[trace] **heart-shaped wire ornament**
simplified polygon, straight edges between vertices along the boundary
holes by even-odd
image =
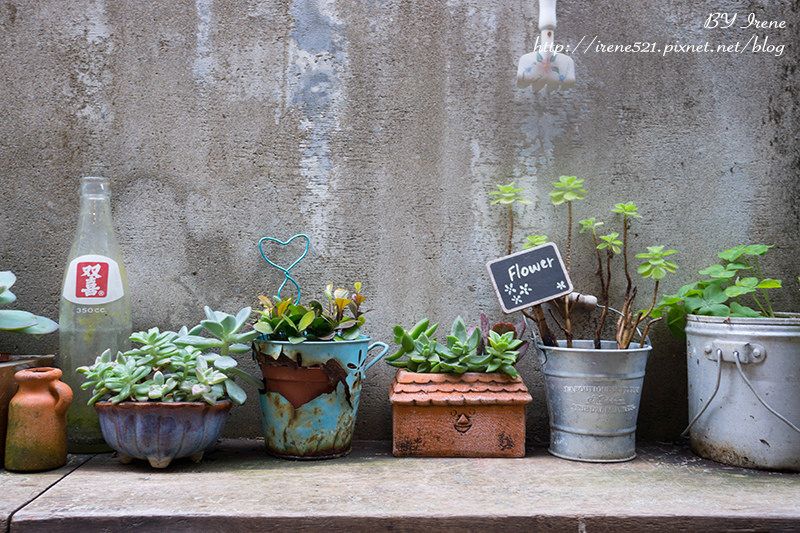
[[[264,237],[259,240],[258,247],[262,256],[267,263],[284,273],[284,279],[276,294],[280,298],[282,290],[289,280],[295,286],[297,293],[297,297],[295,301],[295,306],[300,302],[301,292],[300,286],[295,279],[290,276],[289,271],[293,268],[307,255],[310,245],[310,240],[308,236],[304,234],[297,234],[285,241],[282,241],[273,237]],[[275,263],[268,258],[263,249],[263,242],[268,241],[283,246],[287,246],[297,238],[301,238],[305,239],[305,248],[302,254],[287,268],[285,268]]]

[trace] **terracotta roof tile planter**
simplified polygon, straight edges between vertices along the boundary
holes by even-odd
[[[525,407],[532,399],[522,379],[501,373],[488,373],[468,372],[463,374],[443,373],[420,373],[398,370],[389,391],[393,415],[393,455],[404,457],[523,457],[525,453]]]

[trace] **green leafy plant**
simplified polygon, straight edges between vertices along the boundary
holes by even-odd
[[[509,223],[508,227],[506,253],[511,254],[512,250],[514,223],[514,215],[512,207],[513,203],[530,204],[531,202],[524,198],[520,194],[524,189],[515,187],[513,182],[507,185],[496,185],[498,190],[489,193],[490,196],[497,196],[491,200],[491,205],[501,204],[507,206],[508,219]],[[545,343],[551,345],[555,343],[555,338],[549,328],[542,306],[538,305],[530,308],[530,310],[525,309],[521,311],[524,315],[532,320],[536,323]],[[548,239],[543,235],[530,235],[526,239],[523,249],[529,249],[546,243]]]
[[[516,203],[527,205],[533,203],[518,194],[525,189],[515,187],[514,182],[505,185],[496,185],[497,190],[489,193],[490,195],[496,197],[491,201],[491,205],[501,204],[507,207],[509,223],[509,227],[507,241],[507,254],[511,254],[514,228],[513,219],[513,204]]]
[[[479,346],[481,341],[481,334],[480,329],[474,328],[469,332],[462,318],[458,317],[454,322],[451,330],[451,334],[447,336],[446,340],[448,351],[455,357],[461,360],[465,359],[469,360],[477,355]]]
[[[773,245],[751,244],[733,247],[717,254],[722,261],[699,271],[699,273],[710,278],[693,282],[680,288],[676,294],[664,296],[653,313],[654,316],[666,317],[668,327],[676,336],[683,337],[687,314],[708,316],[735,317],[775,317],[769,295],[769,289],[782,288],[782,281],[763,276],[759,261]]]
[[[251,349],[246,344],[259,334],[255,331],[241,332],[252,311],[248,306],[235,315],[214,311],[205,307],[206,319],[189,331],[185,326],[179,331],[161,331],[157,328],[133,333],[130,338],[138,347],[115,355],[109,350],[104,351],[91,366],[80,367],[76,370],[86,376],[82,389],[92,388],[93,393],[89,405],[101,400],[116,404],[125,401],[193,402],[202,401],[211,404],[228,399],[239,405],[246,401],[246,393],[233,379],[238,378],[260,389],[261,383],[237,367],[238,363],[230,354],[244,353]],[[219,353],[209,351],[215,348]]]
[[[603,327],[610,307],[610,289],[612,277],[612,259],[617,255],[622,255],[623,267],[626,283],[622,307],[617,318],[615,337],[618,349],[628,349],[639,327],[643,327],[640,346],[643,346],[650,326],[662,318],[652,316],[656,305],[659,283],[667,273],[674,273],[678,265],[666,257],[676,254],[676,250],[665,250],[663,246],[649,246],[646,251],[635,256],[645,261],[636,269],[642,278],[654,280],[653,298],[648,308],[639,310],[633,308],[638,289],[634,284],[630,273],[628,248],[629,232],[633,220],[642,218],[633,202],[615,203],[611,212],[622,216],[622,236],[616,231],[602,236],[597,234],[597,229],[605,223],[592,218],[579,221],[580,233],[590,232],[594,243],[597,262],[597,273],[600,283],[600,306],[602,310],[594,332],[594,346],[599,349]],[[569,295],[553,304],[560,318],[553,316],[554,320],[565,335],[567,347],[571,347],[573,338],[571,313],[580,302],[581,296]],[[567,202],[571,209],[571,201],[585,198],[586,191],[582,189],[571,195],[566,193],[583,185],[583,180],[562,176],[558,182],[553,183],[555,189],[550,193],[554,206]],[[566,258],[570,257],[571,249],[570,227],[572,215],[570,211],[568,221]],[[566,262],[569,271],[568,258]]]
[[[570,259],[573,215],[572,202],[578,200],[584,199],[587,192],[583,187],[584,180],[580,179],[575,176],[560,176],[558,182],[553,182],[554,188],[549,194],[551,198],[552,205],[557,206],[566,203],[568,207],[567,242],[565,258],[565,264],[568,271],[570,267]]]
[[[578,221],[581,228],[580,233],[590,232],[593,238],[598,266],[597,274],[599,278],[601,291],[601,301],[605,303],[602,308],[600,318],[595,328],[594,339],[594,344],[596,348],[600,348],[600,338],[605,321],[608,313],[609,289],[611,281],[611,261],[614,255],[621,252],[622,241],[618,240],[619,234],[615,232],[607,235],[597,236],[597,229],[605,223],[597,221],[593,218]]]
[[[648,252],[636,254],[637,258],[645,259],[636,271],[645,279],[652,279],[654,283],[652,300],[648,308],[639,311],[633,310],[633,305],[636,294],[635,286],[630,293],[626,295],[621,314],[618,319],[616,338],[618,346],[627,348],[631,344],[638,327],[651,316],[656,305],[660,280],[664,278],[667,273],[675,273],[678,265],[665,257],[675,254],[677,250],[664,250],[664,246],[649,246]],[[641,346],[643,346],[645,338],[651,325],[662,318],[654,317],[643,328]]]
[[[201,350],[217,349],[222,356],[227,356],[232,353],[241,354],[251,351],[249,344],[259,333],[253,330],[241,332],[251,314],[252,309],[248,307],[242,309],[235,316],[223,312],[213,311],[207,305],[204,309],[206,318],[185,334],[181,335],[176,339],[176,343],[181,346],[192,346]],[[206,333],[210,336],[205,336],[201,334]]]
[[[622,226],[623,230],[622,246],[622,250],[624,265],[624,270],[627,282],[626,291],[626,301],[632,289],[632,279],[629,272],[627,247],[628,239],[628,232],[632,224],[632,219],[641,219],[641,215],[638,214],[638,208],[630,201],[625,203],[617,203],[611,212],[623,215],[623,222]]]
[[[58,324],[54,321],[48,318],[36,315],[26,311],[6,309],[0,309],[0,330],[36,335],[39,335],[54,332],[58,329]],[[15,283],[17,278],[12,271],[0,271],[0,305],[6,305],[16,301],[16,296],[10,289]]]
[[[522,340],[526,329],[526,325],[524,321],[520,321],[515,324],[507,322],[500,322],[491,324],[487,315],[482,312],[480,316],[480,329],[482,333],[481,343],[479,347],[479,351],[483,350],[485,346],[489,346],[489,332],[493,331],[501,335],[508,332],[512,332],[514,338]],[[524,341],[518,346],[519,358],[524,356],[530,344],[528,341]]]
[[[356,282],[352,292],[340,288],[334,289],[329,283],[324,292],[326,299],[325,303],[315,300],[303,305],[288,298],[258,296],[264,309],[257,311],[258,319],[253,328],[265,336],[267,340],[286,341],[296,344],[307,340],[328,341],[354,340],[360,336],[360,329],[366,319],[360,306],[366,299],[361,293],[361,283]]]
[[[400,346],[398,351],[385,359],[388,364],[413,372],[428,373],[503,372],[515,378],[519,375],[514,365],[520,356],[520,349],[528,346],[518,336],[514,327],[501,333],[490,329],[484,346],[480,327],[468,328],[461,317],[456,317],[445,344],[439,343],[433,336],[439,324],[430,325],[430,320],[425,318],[416,323],[409,331],[399,326],[394,326],[394,342]]]
[[[655,281],[652,304],[646,309],[637,310],[633,307],[637,292],[630,273],[628,247],[629,233],[633,220],[641,217],[635,204],[631,202],[616,203],[611,212],[622,216],[622,234],[614,231],[604,235],[598,234],[598,229],[605,224],[593,218],[579,221],[580,233],[589,233],[594,241],[600,290],[601,315],[595,326],[594,343],[596,348],[600,348],[600,337],[608,314],[612,273],[612,260],[617,254],[622,256],[626,285],[622,308],[616,326],[616,337],[618,348],[625,349],[629,347],[638,328],[643,326],[642,345],[650,326],[661,318],[654,313],[657,297],[659,282],[667,273],[675,272],[677,265],[667,257],[674,254],[676,250],[665,250],[663,246],[652,246],[635,257],[645,260],[636,270],[642,278]],[[541,304],[521,311],[535,322],[543,343],[554,347],[557,342],[547,320],[553,321],[564,335],[567,348],[572,346],[573,336],[572,313],[585,299],[582,294],[574,293],[550,302],[552,309],[547,317]],[[575,176],[560,176],[549,193],[553,206],[567,205],[566,244],[564,252],[565,266],[569,273],[571,265],[573,212],[573,202],[586,198],[587,192],[584,186],[584,180]],[[525,241],[523,250],[547,243],[547,237],[542,235],[531,235]],[[510,193],[519,194],[520,189],[505,191],[510,200]],[[510,227],[513,228],[513,214],[510,210]]]
[[[438,323],[431,325],[429,318],[424,318],[415,324],[409,331],[398,325],[393,328],[393,341],[400,346],[398,351],[384,359],[388,364],[414,372],[465,372],[466,368],[456,370],[451,363],[455,356],[443,345],[439,344],[433,335],[438,328]],[[400,360],[404,355],[408,360]],[[446,361],[441,360],[444,354]]]
[[[568,208],[567,237],[565,255],[565,266],[568,272],[570,271],[572,234],[573,206],[573,201],[584,199],[587,192],[583,187],[584,180],[573,176],[565,176],[561,175],[558,182],[553,182],[554,189],[549,192],[552,205],[557,206],[566,203]],[[561,306],[556,306],[563,322],[556,321],[566,337],[567,346],[572,347],[572,335],[571,313],[578,301],[569,298],[569,295],[564,297]],[[550,329],[540,312],[536,321],[545,342],[555,343]]]
[[[548,237],[544,235],[531,235],[527,237],[526,236],[526,240],[522,247],[523,251],[524,250],[528,249],[548,243]]]

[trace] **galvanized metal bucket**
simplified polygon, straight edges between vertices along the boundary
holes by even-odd
[[[268,452],[279,457],[298,459],[323,459],[343,456],[350,452],[362,384],[366,377],[365,372],[387,353],[388,346],[381,342],[370,344],[370,338],[362,336],[358,339],[349,341],[308,341],[298,344],[260,339],[254,341],[253,350],[267,382],[267,391],[259,396],[265,442]],[[300,371],[297,380],[305,380],[304,374],[311,374],[311,390],[306,399],[295,397],[283,388],[293,386],[283,378],[270,389],[269,371],[272,366]],[[383,348],[371,361],[367,362],[368,352],[377,346]]]
[[[766,469],[800,471],[800,342],[800,315],[781,314],[778,318],[744,318],[688,316],[685,330],[687,337],[688,388],[690,425],[688,430],[692,450],[701,457],[736,466]]]
[[[589,462],[620,462],[635,459],[635,432],[642,387],[650,346],[618,350],[614,341],[601,341],[601,349],[596,350],[592,340],[576,340],[571,348],[536,345],[542,355],[542,368],[545,378],[550,426],[550,453],[561,458]]]

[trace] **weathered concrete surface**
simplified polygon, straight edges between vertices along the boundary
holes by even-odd
[[[783,310],[800,309],[796,246],[800,216],[800,158],[798,154],[798,6],[793,0],[724,3],[705,1],[647,2],[572,0],[559,3],[556,43],[585,47],[594,38],[605,44],[744,44],[754,36],[785,47],[784,53],[624,53],[582,49],[573,53],[578,77],[574,91],[540,96],[515,87],[516,60],[534,46],[538,8],[534,0],[397,1],[393,0],[180,0],[175,2],[2,0],[0,4],[0,268],[15,270],[20,306],[55,318],[64,265],[77,217],[79,176],[102,173],[112,178],[114,218],[129,276],[135,328],[176,327],[201,320],[203,304],[231,312],[256,303],[256,294],[274,292],[282,279],[262,261],[254,244],[265,234],[287,237],[302,230],[312,236],[312,252],[294,271],[306,295],[317,295],[326,283],[363,282],[371,311],[366,330],[376,340],[389,341],[393,324],[411,325],[423,315],[447,325],[459,314],[476,322],[480,311],[502,317],[483,265],[503,254],[507,222],[504,210],[487,203],[495,183],[517,182],[534,204],[517,210],[515,248],[528,233],[547,234],[563,247],[564,210],[548,205],[549,183],[563,173],[583,177],[590,195],[576,210],[577,219],[600,215],[616,231],[608,212],[615,201],[635,201],[644,217],[633,229],[632,250],[659,243],[679,249],[680,272],[661,285],[672,291],[714,260],[716,251],[745,241],[775,243],[765,267],[791,287],[774,302]],[[676,437],[686,424],[684,347],[659,326],[644,388],[639,436],[658,439]],[[391,428],[387,390],[394,370],[377,364],[364,386],[356,437],[388,440]],[[548,439],[543,382],[531,356],[520,367],[535,400],[527,411],[531,441]],[[597,291],[589,241],[576,235],[572,278],[580,291]],[[254,393],[246,406],[234,410],[226,434],[253,437],[260,432]],[[58,348],[55,334],[40,340],[3,335],[0,348],[19,353],[50,353]],[[703,28],[709,13],[723,9],[741,17],[733,28]],[[741,29],[750,12],[763,21],[786,21],[785,29]]]
[[[0,516],[0,532],[5,532],[9,530],[12,514],[36,498],[78,466],[87,460],[89,456],[70,456],[67,463],[62,467],[54,470],[43,472],[13,472],[3,469],[0,463]]]
[[[532,531],[538,528],[549,531],[796,531],[800,523],[800,475],[769,473],[726,467],[694,457],[686,449],[667,446],[640,447],[638,459],[628,463],[601,465],[563,461],[538,448],[523,459],[403,459],[391,457],[389,443],[355,443],[353,454],[343,459],[312,462],[291,462],[265,456],[263,441],[225,441],[200,464],[177,460],[167,471],[153,470],[143,462],[124,466],[108,455],[96,456],[13,516],[11,532],[64,531],[177,531],[222,530],[230,532],[277,529],[284,531],[423,531]]]

